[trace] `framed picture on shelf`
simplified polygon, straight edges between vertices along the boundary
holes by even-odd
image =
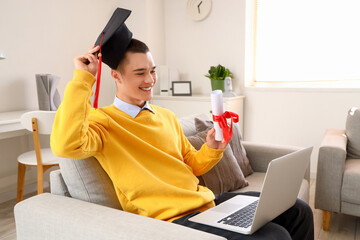
[[[172,84],[172,96],[191,96],[192,94],[191,85],[191,81],[173,81]]]

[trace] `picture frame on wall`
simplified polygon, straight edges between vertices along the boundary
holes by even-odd
[[[192,96],[191,81],[173,81],[172,84],[172,96]]]

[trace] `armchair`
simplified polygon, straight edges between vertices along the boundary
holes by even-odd
[[[346,124],[346,130],[332,129],[328,129],[325,133],[323,140],[319,149],[315,196],[315,208],[323,210],[323,229],[328,231],[332,212],[341,213],[356,216],[360,216],[360,156],[358,153],[360,146],[359,137],[360,123],[359,125],[360,115],[360,111],[351,109],[349,113]]]

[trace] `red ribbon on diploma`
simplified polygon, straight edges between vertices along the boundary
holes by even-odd
[[[230,112],[227,111],[223,113],[223,115],[213,115],[213,120],[214,122],[218,122],[220,127],[223,131],[223,136],[225,141],[228,142],[231,138],[233,133],[232,129],[233,125],[233,122],[237,123],[239,121],[239,117],[238,114],[231,112]],[[231,118],[231,123],[230,130],[229,130],[227,122],[226,118],[227,119],[228,119]]]

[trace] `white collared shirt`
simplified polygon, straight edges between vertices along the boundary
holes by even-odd
[[[146,101],[145,105],[141,108],[138,106],[131,104],[128,103],[121,100],[115,96],[114,102],[113,104],[120,110],[126,113],[132,117],[133,118],[134,118],[143,110],[149,110],[153,113],[155,113],[151,107],[150,106],[148,101]]]

